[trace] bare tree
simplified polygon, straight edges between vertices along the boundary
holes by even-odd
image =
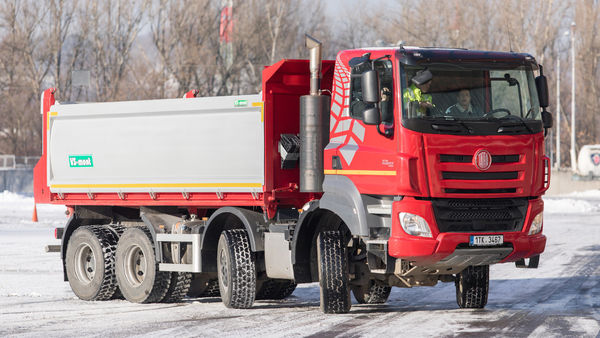
[[[96,99],[100,101],[111,101],[119,98],[122,80],[126,75],[126,68],[131,54],[132,46],[142,27],[141,23],[147,7],[147,2],[140,0],[107,0],[87,3],[85,9],[81,14],[86,16],[87,20],[81,20],[81,26],[90,25],[84,29],[89,29],[92,46],[92,50],[87,52],[91,54],[91,61],[90,66],[94,80]]]

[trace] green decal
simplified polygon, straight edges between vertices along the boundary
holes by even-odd
[[[92,155],[70,155],[69,158],[69,166],[72,167],[93,167],[93,162]]]
[[[247,100],[243,100],[239,99],[234,102],[234,105],[237,107],[243,107],[248,106],[248,102]]]

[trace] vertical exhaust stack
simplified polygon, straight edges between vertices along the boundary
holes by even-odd
[[[321,77],[321,42],[306,34],[306,45],[310,51],[310,95],[300,96],[300,138],[301,142],[300,155],[300,192],[322,192],[322,186],[324,175],[323,151],[329,140],[329,119],[330,97],[321,95],[320,85]]]

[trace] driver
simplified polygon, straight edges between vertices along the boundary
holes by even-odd
[[[419,104],[418,112],[422,114],[426,113],[427,109],[434,107],[432,100],[432,96],[428,94],[432,81],[433,75],[428,69],[424,69],[418,71],[415,76],[411,80],[412,84],[406,89],[403,95],[404,101],[406,105],[410,102],[418,102]]]
[[[445,111],[445,115],[449,115],[457,117],[465,117],[472,116],[473,110],[471,103],[471,97],[469,89],[462,89],[458,92],[457,99],[457,103],[451,106]]]

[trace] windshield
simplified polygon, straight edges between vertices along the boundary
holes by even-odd
[[[465,122],[478,122],[474,128],[485,123],[496,125],[500,122],[522,125],[524,130],[534,132],[531,127],[541,120],[541,115],[533,71],[530,65],[498,65],[490,62],[473,64],[443,63],[434,63],[416,66],[405,66],[402,73],[403,121],[419,120],[423,121],[459,121],[463,126]],[[494,130],[486,126],[485,130]],[[413,127],[416,123],[408,123]],[[428,71],[429,75],[422,75]],[[430,78],[428,82],[422,82]]]

